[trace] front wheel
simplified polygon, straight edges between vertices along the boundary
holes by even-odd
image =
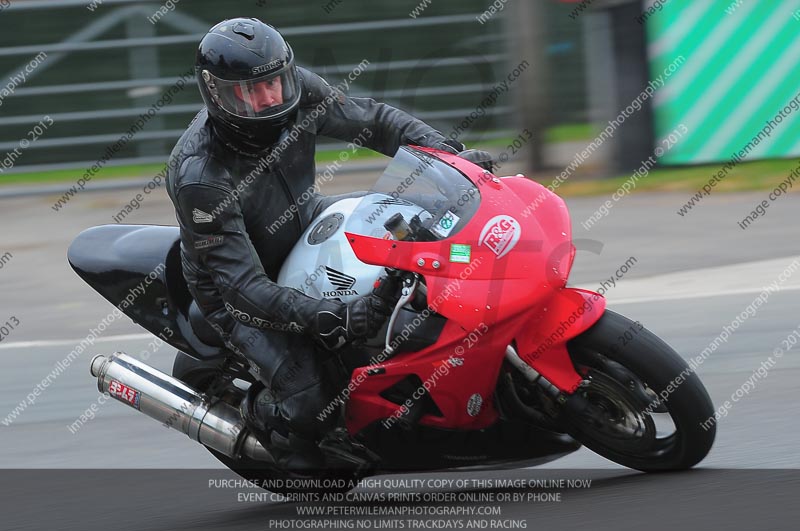
[[[642,325],[614,312],[606,311],[599,321],[588,330],[568,343],[567,347],[575,367],[588,383],[577,391],[572,403],[577,405],[579,412],[566,418],[571,435],[593,451],[626,467],[649,472],[687,469],[698,463],[708,454],[715,437],[714,407],[706,390],[698,377],[675,351]]]

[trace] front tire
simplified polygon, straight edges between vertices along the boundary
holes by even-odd
[[[572,436],[600,455],[627,467],[648,472],[679,470],[690,468],[700,462],[708,453],[715,439],[716,427],[713,404],[705,388],[698,377],[672,348],[640,324],[612,311],[606,311],[599,321],[584,333],[568,342],[567,347],[575,367],[590,383],[576,392],[577,398],[590,406],[577,417],[567,418]],[[665,436],[661,432],[661,424],[672,423],[673,431]]]

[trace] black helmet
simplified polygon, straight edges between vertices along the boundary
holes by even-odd
[[[258,151],[274,143],[287,122],[292,119],[300,101],[300,87],[292,49],[276,29],[254,18],[237,18],[224,21],[212,27],[200,42],[196,59],[196,73],[201,94],[213,122],[227,140],[245,144]]]

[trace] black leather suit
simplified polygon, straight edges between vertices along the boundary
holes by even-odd
[[[205,109],[199,113],[173,149],[169,163],[168,192],[174,204],[181,231],[182,266],[188,286],[206,320],[220,332],[230,348],[238,349],[250,362],[252,372],[268,387],[290,429],[309,437],[318,437],[330,429],[335,419],[331,414],[321,420],[317,417],[339,391],[322,376],[322,363],[330,356],[313,341],[311,328],[321,301],[274,283],[281,265],[314,216],[338,198],[314,194],[312,199],[299,205],[297,200],[313,188],[315,177],[315,138],[319,134],[351,142],[366,128],[372,133],[365,146],[392,157],[401,144],[433,146],[444,140],[443,135],[403,111],[367,98],[349,98],[315,74],[299,67],[302,95],[295,119],[283,133],[294,130],[296,139],[275,143],[270,150],[253,155],[212,124]],[[292,219],[275,229],[274,223],[289,211]],[[289,208],[296,204],[296,214]]]

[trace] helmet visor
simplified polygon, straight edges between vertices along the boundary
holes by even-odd
[[[293,107],[299,97],[298,86],[294,68],[289,67],[273,73],[247,80],[230,81],[218,78],[205,69],[202,73],[203,79],[216,103],[225,111],[235,116],[243,118],[274,118],[283,115]]]

